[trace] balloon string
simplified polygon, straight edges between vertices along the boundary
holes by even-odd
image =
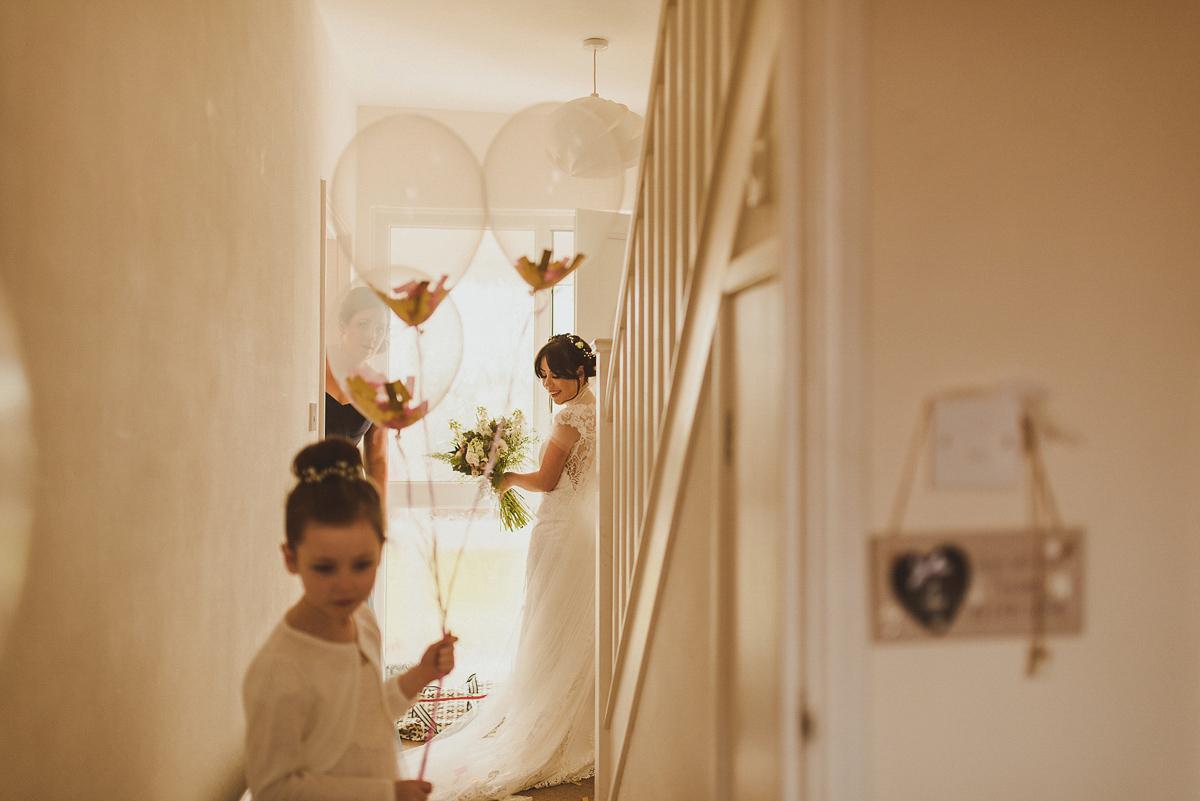
[[[490,478],[498,456],[498,447],[503,435],[503,424],[497,428],[483,473],[486,482],[490,487]],[[502,409],[507,411],[512,403],[513,394],[518,378],[518,369],[519,352],[514,357],[513,367],[510,371],[510,379],[508,383],[507,394]],[[537,301],[538,296],[536,290],[531,290],[534,301],[534,307],[526,318],[518,339],[518,344],[523,340],[531,322],[536,319],[536,315],[545,308],[545,304],[539,309]],[[550,293],[545,293],[546,302],[550,302]]]
[[[503,441],[504,423],[497,426],[476,494],[468,513],[463,539],[456,555],[444,598],[441,592],[441,584],[437,563],[437,547],[436,534],[431,539],[431,566],[434,574],[436,598],[441,615],[443,637],[447,634],[446,623],[453,590],[472,527],[478,516],[478,512],[485,493],[491,489],[491,476],[499,455],[499,444]],[[530,292],[534,299],[534,307],[526,317],[517,340],[519,346],[514,351],[514,357],[506,390],[506,396],[501,408],[506,414],[512,404],[518,376],[520,353],[520,345],[529,329],[531,323],[546,305],[538,306],[538,294],[536,290]],[[431,711],[430,724],[427,730],[421,762],[418,774],[418,781],[423,779],[432,742],[437,733],[437,711],[443,695],[444,679],[439,677]],[[421,354],[418,336],[418,365],[421,366]],[[426,418],[426,443],[430,442]],[[546,302],[550,301],[550,293],[545,293]],[[430,474],[431,500],[432,505],[432,478]],[[410,502],[411,509],[411,482],[409,482]],[[397,444],[399,448],[399,432],[397,432]]]
[[[437,566],[438,559],[436,534],[433,528],[432,514],[430,514],[430,533],[427,544],[426,562],[431,572],[434,583],[436,601],[440,611],[445,607],[441,597]],[[432,710],[431,724],[426,733],[426,747],[417,780],[423,779],[427,758],[429,741],[436,735],[436,715],[443,688],[443,678],[439,677]],[[409,513],[408,516],[410,523],[415,523],[415,518],[410,511],[414,508],[413,481],[405,481]],[[397,430],[395,440],[398,453],[402,461],[408,462],[399,438],[402,431]],[[446,633],[444,623],[445,615],[442,614],[443,621],[442,632],[443,638]]]
[[[434,587],[436,603],[440,612],[444,607],[437,567],[438,563],[437,540],[431,513],[429,517],[429,529],[421,531],[424,547],[422,556],[430,572]],[[405,485],[409,524],[421,528],[417,521],[417,517],[411,512],[415,507],[415,501],[412,481],[406,481]],[[408,462],[400,437],[401,431],[397,430],[395,440],[397,451],[401,461]],[[443,622],[444,627],[444,615],[441,615]]]
[[[430,718],[430,724],[427,730],[420,768],[419,768],[417,780],[423,780],[431,747],[431,742],[437,733],[437,713],[443,693],[444,676],[437,679],[437,687],[433,701]],[[442,635],[444,639],[447,632],[443,626]]]
[[[491,478],[499,453],[499,444],[503,441],[504,424],[500,423],[494,435],[475,497],[468,513],[467,524],[464,531],[463,544],[459,551],[452,570],[447,593],[447,601],[452,593],[461,560],[472,526],[478,518],[478,511],[486,493],[491,490]],[[535,294],[534,308],[526,317],[520,333],[517,338],[518,348],[514,349],[514,359],[510,370],[505,399],[501,407],[502,416],[506,416],[513,402],[513,397],[518,377],[520,353],[519,347],[538,311]]]
[[[435,483],[427,458],[423,461],[428,495],[429,527],[432,557],[431,570],[433,574],[440,618],[440,624],[445,636],[449,604],[448,590],[444,596],[442,590],[442,581],[438,556],[438,541],[436,521],[436,494]],[[424,356],[422,344],[424,332],[417,326],[416,348],[417,364],[417,372],[423,383],[425,379],[424,366]],[[427,447],[431,441],[428,410],[421,419],[425,443]]]
[[[428,494],[428,531],[429,555],[427,563],[433,579],[436,603],[438,607],[442,637],[446,638],[450,594],[449,586],[443,595],[436,520],[435,482],[426,458],[423,462]],[[431,741],[437,735],[437,714],[444,687],[444,677],[439,677],[431,711],[430,724],[427,730],[424,750],[417,780],[422,780],[425,773]],[[424,355],[422,345],[424,333],[418,326],[416,332],[417,373],[423,385],[425,379],[424,366]],[[428,410],[420,419],[427,448],[431,440]],[[409,489],[410,511],[412,507],[411,487],[413,482],[407,482]],[[455,569],[465,546],[465,541],[456,558]],[[399,446],[399,431],[396,439]]]

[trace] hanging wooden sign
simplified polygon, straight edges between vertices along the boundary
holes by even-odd
[[[1082,632],[1084,589],[1084,532],[1078,528],[1059,528],[886,534],[871,538],[870,578],[873,639],[879,643],[979,636],[1031,636],[1040,604],[1042,634],[1072,634]]]

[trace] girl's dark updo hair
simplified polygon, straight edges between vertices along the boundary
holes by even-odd
[[[380,493],[374,482],[364,475],[361,456],[357,447],[346,439],[331,437],[303,448],[293,460],[292,471],[299,481],[287,497],[285,512],[286,544],[294,551],[302,541],[307,525],[312,522],[333,526],[343,526],[366,520],[375,530],[381,543],[385,540],[384,519]]]
[[[540,379],[545,377],[542,370],[542,361],[544,357],[551,374],[556,378],[577,378],[578,368],[582,367],[584,376],[590,378],[596,376],[596,356],[589,345],[580,337],[574,334],[559,334],[552,337],[537,353],[534,363],[534,374]]]

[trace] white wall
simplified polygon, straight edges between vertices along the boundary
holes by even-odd
[[[1054,660],[1032,681],[1022,675],[1025,641],[1015,639],[872,647],[872,797],[879,801],[1200,799],[1200,739],[1198,595],[1200,359],[1200,7],[1189,0],[964,3],[957,0],[874,0],[868,37],[870,217],[869,347],[871,520],[877,531],[885,524],[915,416],[924,395],[959,384],[1028,379],[1049,389],[1048,411],[1076,440],[1048,444],[1049,473],[1065,518],[1088,529],[1086,623],[1082,636],[1051,639]],[[912,528],[1019,524],[1027,513],[1020,494],[935,491],[924,485],[909,508]]]
[[[309,2],[220,0],[164,4],[9,0],[0,7],[0,278],[13,303],[31,382],[38,463],[35,525],[26,587],[0,668],[0,795],[14,799],[230,799],[242,789],[240,681],[247,663],[295,592],[280,564],[281,511],[291,455],[308,440],[308,404],[317,400],[319,180],[330,149],[318,123],[339,101],[330,94],[322,30]]]
[[[320,82],[318,93],[321,102],[320,119],[322,130],[322,143],[320,161],[320,177],[330,180],[345,147],[353,138],[358,128],[358,104],[351,92],[344,68],[332,45],[322,19],[315,27],[316,57],[319,65],[318,78]]]

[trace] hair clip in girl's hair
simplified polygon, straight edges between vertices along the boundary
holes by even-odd
[[[365,479],[362,467],[358,465],[353,465],[345,461],[339,460],[331,465],[320,469],[310,466],[305,468],[301,474],[300,481],[304,483],[313,483],[322,481],[331,476],[336,477],[349,481]]]

